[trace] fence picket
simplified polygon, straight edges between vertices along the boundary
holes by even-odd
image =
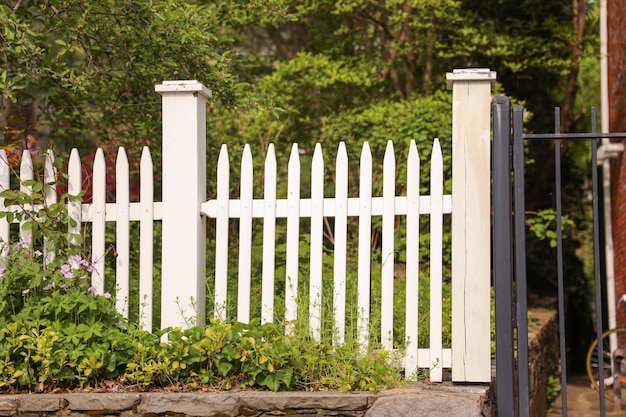
[[[431,366],[430,377],[431,381],[438,382],[442,380],[443,355],[442,340],[442,266],[443,206],[443,163],[441,149],[438,138],[434,140],[431,160],[431,187],[430,244],[430,357]]]
[[[104,294],[104,272],[105,250],[105,242],[106,224],[105,219],[106,197],[106,165],[103,150],[98,148],[95,155],[93,170],[93,201],[94,215],[91,220],[92,224],[92,262],[93,266],[92,277],[92,286],[94,286],[97,294]]]
[[[10,168],[7,155],[5,149],[0,149],[0,192],[10,189]],[[0,240],[6,244],[8,244],[10,240],[10,229],[8,221],[6,217],[2,217],[0,220]],[[5,204],[5,198],[0,196],[0,208],[4,210]]]
[[[23,150],[20,167],[20,191],[28,195],[32,195],[32,187],[25,185],[24,181],[33,180],[34,176],[33,169],[33,165],[31,155],[28,150]],[[25,222],[26,224],[26,219],[22,219],[20,223],[20,240],[23,242],[32,242],[32,230],[24,227]]]
[[[140,251],[139,282],[139,295],[140,309],[139,313],[140,326],[144,329],[151,331],[153,327],[152,321],[153,309],[153,293],[152,286],[154,251],[153,241],[154,237],[154,183],[153,162],[148,147],[144,146],[142,151],[140,163]]]
[[[407,163],[407,194],[406,239],[406,320],[405,324],[406,332],[405,338],[406,344],[405,368],[407,377],[414,375],[418,367],[419,307],[419,246],[420,182],[420,161],[415,141],[411,139]]]
[[[44,173],[44,183],[48,185],[49,189],[45,193],[45,198],[46,204],[49,208],[53,204],[57,203],[57,193],[56,184],[57,170],[54,165],[55,157],[53,150],[50,149],[45,152]],[[48,239],[44,237],[43,244],[43,254],[44,264],[49,264],[55,259],[55,253],[50,247],[49,249]]]
[[[287,332],[291,330],[290,322],[297,320],[297,303],[299,270],[298,266],[299,254],[299,235],[300,213],[300,161],[298,148],[297,144],[293,144],[289,158],[288,169],[288,191],[287,202],[288,206],[286,248],[285,307],[285,319],[288,324]]]
[[[277,168],[274,144],[269,144],[265,161],[264,198],[263,247],[262,284],[262,323],[273,322],[274,316],[274,292],[275,270],[276,212],[276,194]]]
[[[215,316],[222,320],[226,320],[228,267],[228,254],[229,204],[229,164],[228,153],[226,145],[222,145],[219,155],[217,165],[217,207],[218,207],[216,219],[216,239],[215,284],[214,295],[215,303]]]
[[[78,197],[82,190],[82,172],[79,153],[77,149],[72,149],[68,165],[68,194],[70,197]],[[76,199],[71,199],[68,204],[68,216],[75,223],[68,226],[68,233],[75,235],[80,235],[82,216],[82,205],[80,201]],[[71,242],[78,243],[77,238],[71,238]]]
[[[117,253],[115,258],[116,262],[116,303],[117,309],[124,317],[128,318],[130,306],[129,304],[130,270],[130,221],[129,210],[130,206],[129,173],[129,165],[127,155],[124,148],[119,146],[116,161],[116,175],[115,180],[116,186],[115,193],[117,217],[116,224],[116,244],[115,249]]]
[[[382,251],[381,268],[382,272],[381,299],[381,342],[384,349],[389,350],[393,349],[393,318],[394,296],[394,276],[395,228],[395,172],[396,168],[393,142],[388,140],[383,161],[383,203],[384,209],[382,217]]]
[[[309,313],[309,324],[311,336],[316,340],[320,340],[320,335],[322,312],[322,256],[323,240],[324,176],[324,164],[321,145],[318,143],[315,147],[313,155],[311,173],[311,206],[310,241],[310,269],[309,294],[310,298]]]
[[[369,335],[370,307],[371,275],[371,227],[372,205],[372,156],[368,141],[363,143],[360,160],[359,197],[359,224],[358,247],[358,291],[357,310],[358,344],[364,348],[368,347]]]
[[[347,219],[348,197],[348,158],[346,148],[344,142],[340,142],[337,155],[335,177],[335,206],[334,243],[334,294],[333,299],[336,340],[337,343],[343,343],[345,338],[346,282],[347,242]]]
[[[251,265],[252,225],[253,176],[253,162],[250,147],[247,143],[244,147],[241,163],[240,197],[242,208],[239,221],[239,253],[238,276],[238,295],[237,312],[238,321],[248,323],[250,319]]]

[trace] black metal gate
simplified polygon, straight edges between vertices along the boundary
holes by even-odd
[[[530,417],[528,358],[528,319],[526,263],[524,160],[524,142],[530,140],[555,140],[555,186],[556,236],[559,332],[563,416],[567,416],[567,379],[564,289],[563,265],[560,140],[591,140],[591,145],[595,282],[596,328],[598,343],[598,357],[603,359],[602,340],[603,326],[602,319],[602,279],[600,271],[600,259],[599,210],[597,162],[597,138],[625,138],[625,133],[596,133],[595,109],[592,110],[592,133],[575,133],[525,134],[523,130],[523,108],[515,105],[511,113],[510,100],[505,96],[493,98],[493,202],[494,206],[493,265],[495,297],[496,379],[496,403],[499,417],[510,416]],[[603,367],[607,366],[603,360],[598,360],[599,385],[598,399],[601,417],[606,415],[604,372]],[[560,132],[558,107],[555,111],[555,132]]]

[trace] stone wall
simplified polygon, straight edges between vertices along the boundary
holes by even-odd
[[[548,380],[550,376],[556,377],[559,373],[560,356],[559,349],[559,327],[557,311],[551,308],[531,308],[529,328],[529,373],[530,395],[530,415],[540,417],[546,416],[549,406],[547,396]]]
[[[65,416],[76,417],[95,416],[146,417],[169,416],[185,417],[189,416],[226,417],[263,417],[289,415],[303,417],[321,416],[350,417],[428,416],[437,417],[489,417],[488,386],[484,385],[456,387],[450,384],[417,384],[401,389],[388,391],[378,394],[366,392],[347,393],[327,392],[282,392],[276,393],[257,391],[178,393],[89,393],[0,395],[0,416],[20,415],[25,416]]]

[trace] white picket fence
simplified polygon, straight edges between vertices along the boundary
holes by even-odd
[[[411,140],[408,154],[406,179],[407,191],[406,196],[396,196],[396,160],[393,143],[388,141],[383,162],[383,196],[372,196],[372,156],[368,143],[364,143],[360,157],[359,197],[348,198],[348,159],[345,143],[340,143],[336,160],[334,198],[324,198],[325,170],[321,144],[316,145],[312,158],[310,198],[301,198],[300,155],[296,143],[292,146],[288,167],[287,199],[276,199],[277,163],[273,144],[269,145],[265,162],[263,199],[253,199],[253,162],[249,144],[244,147],[241,163],[240,199],[231,199],[228,192],[231,188],[229,161],[226,145],[222,146],[217,165],[217,198],[202,204],[201,213],[216,220],[215,296],[216,316],[226,318],[229,245],[229,218],[239,218],[238,296],[237,321],[249,322],[250,316],[253,218],[263,218],[262,305],[261,321],[268,322],[274,321],[275,247],[277,218],[287,218],[285,284],[285,320],[289,322],[298,318],[299,250],[302,233],[310,235],[309,295],[309,325],[312,336],[319,340],[322,314],[322,282],[324,217],[333,217],[333,304],[334,324],[338,343],[343,343],[345,335],[348,216],[358,216],[358,343],[367,347],[370,325],[370,298],[372,254],[371,249],[372,216],[382,216],[382,260],[380,264],[382,280],[380,336],[384,350],[392,350],[394,337],[394,273],[396,216],[406,216],[406,343],[406,369],[409,376],[418,368],[431,368],[430,379],[441,382],[442,369],[451,367],[451,350],[442,346],[442,269],[443,214],[451,212],[451,195],[443,195],[443,164],[440,143],[435,139],[432,151],[430,178],[430,195],[420,195],[420,161],[415,142]],[[428,349],[418,349],[419,323],[418,307],[419,249],[419,215],[430,215],[430,341]],[[310,230],[300,231],[300,218],[310,218]]]
[[[154,251],[153,244],[153,235],[154,221],[161,220],[161,202],[154,202],[154,178],[152,161],[148,148],[144,146],[140,164],[140,202],[130,202],[129,164],[125,150],[120,147],[116,162],[116,203],[106,203],[106,164],[103,149],[98,149],[93,160],[92,181],[92,203],[69,202],[68,213],[76,222],[76,226],[70,229],[71,233],[81,234],[83,223],[92,223],[90,237],[91,260],[93,268],[91,280],[96,293],[100,294],[104,293],[105,261],[105,253],[108,247],[115,247],[116,302],[118,310],[127,318],[129,313],[130,237],[130,221],[139,221],[140,227],[139,293],[141,304],[141,325],[147,329],[152,329],[152,318],[153,296],[152,292]],[[83,190],[83,168],[77,148],[72,149],[68,163],[67,193],[77,197]],[[33,161],[30,152],[26,150],[22,154],[18,176],[22,182],[34,179]],[[10,190],[11,171],[6,152],[0,149],[0,190]],[[46,151],[44,163],[44,182],[51,184],[56,181],[56,169],[53,164],[55,157],[53,151]],[[0,219],[0,239],[5,242],[11,242],[10,227],[6,217]],[[115,242],[106,241],[106,222],[115,222],[116,228]],[[23,228],[20,224],[20,240],[33,242],[32,230]],[[46,203],[50,204],[58,202],[56,187],[52,187],[51,191],[46,194]],[[20,190],[32,195],[32,189],[22,184]],[[6,210],[17,211],[20,207],[10,206]],[[0,209],[4,208],[4,198],[0,197]]]
[[[368,340],[372,257],[369,246],[373,215],[382,217],[382,260],[379,265],[382,277],[380,337],[384,348],[393,349],[394,269],[394,229],[396,216],[406,216],[406,311],[405,324],[407,376],[419,368],[429,368],[432,381],[441,381],[443,368],[452,368],[453,382],[489,382],[491,378],[490,331],[490,174],[489,169],[490,93],[495,74],[482,70],[457,70],[447,76],[453,90],[452,196],[443,194],[442,154],[437,139],[432,149],[430,195],[419,195],[420,162],[415,143],[411,143],[407,159],[407,195],[396,196],[396,165],[393,144],[388,142],[383,163],[383,195],[372,196],[372,156],[366,143],[361,150],[358,197],[348,197],[348,160],[345,146],[341,143],[335,163],[335,197],[325,198],[322,150],[318,144],[313,155],[310,198],[300,198],[300,159],[297,145],[293,145],[288,163],[288,198],[276,199],[277,161],[273,145],[268,148],[265,162],[263,199],[254,199],[252,157],[249,145],[244,148],[241,168],[240,197],[231,198],[227,149],[223,146],[216,165],[218,176],[216,198],[206,201],[206,100],[212,93],[196,81],[171,81],[155,86],[163,98],[162,202],[153,201],[153,167],[147,147],[142,152],[140,202],[129,202],[129,170],[125,150],[119,149],[116,165],[116,203],[106,203],[106,165],[102,150],[97,151],[93,166],[93,201],[88,204],[74,203],[70,210],[78,225],[91,222],[93,284],[100,293],[104,288],[104,257],[108,245],[113,244],[117,253],[115,263],[118,309],[128,315],[130,222],[140,222],[139,298],[143,327],[152,328],[152,291],[154,221],[162,221],[161,282],[161,327],[188,325],[190,317],[202,325],[206,317],[207,217],[216,221],[214,315],[224,317],[228,295],[229,222],[238,218],[239,228],[237,319],[250,321],[251,278],[252,219],[263,219],[262,322],[274,320],[275,248],[277,219],[286,219],[287,227],[285,272],[285,320],[298,319],[297,289],[299,270],[300,218],[310,218],[311,229],[302,232],[310,236],[309,320],[312,336],[319,337],[321,325],[323,218],[334,217],[333,309],[338,343],[342,342],[345,330],[348,217],[358,216],[358,336],[362,344]],[[418,348],[419,216],[430,215],[430,339],[428,348]],[[452,348],[442,347],[442,263],[452,263]],[[80,157],[75,149],[69,160],[69,193],[77,196],[82,185]],[[442,251],[443,214],[452,213],[452,260],[444,260]],[[11,185],[6,154],[0,153],[0,190]],[[20,172],[22,179],[32,178],[30,154],[24,152]],[[105,241],[106,222],[116,222],[115,242]],[[0,238],[9,240],[9,225],[0,218]],[[46,179],[55,176],[49,160],[46,164]],[[21,239],[29,239],[29,232],[21,229]],[[53,192],[47,197],[54,202]]]
[[[343,343],[345,335],[348,216],[358,216],[358,343],[367,347],[370,327],[371,248],[372,216],[382,216],[382,260],[380,264],[382,280],[380,336],[384,350],[393,350],[394,308],[395,216],[406,216],[406,343],[406,369],[409,376],[418,368],[429,368],[431,381],[442,381],[442,369],[451,367],[451,349],[442,345],[442,257],[443,213],[451,213],[451,195],[443,195],[443,165],[440,145],[437,138],[432,145],[430,195],[420,195],[420,161],[415,142],[411,141],[408,154],[406,177],[407,195],[396,196],[396,159],[393,143],[388,142],[383,162],[383,196],[372,196],[373,162],[368,143],[364,143],[360,157],[359,197],[348,198],[348,159],[345,143],[340,143],[335,168],[335,198],[325,198],[324,185],[325,171],[321,145],[317,145],[312,158],[310,198],[301,198],[300,155],[296,143],[292,147],[288,167],[288,199],[276,199],[277,163],[273,144],[269,145],[265,162],[263,199],[253,199],[253,161],[249,145],[245,145],[241,162],[240,196],[237,200],[230,197],[230,170],[227,149],[223,144],[217,163],[217,197],[201,204],[201,213],[216,220],[214,305],[216,318],[226,319],[228,291],[229,219],[239,218],[239,243],[237,321],[249,323],[251,302],[252,218],[263,218],[262,322],[274,322],[276,219],[287,218],[285,297],[285,321],[298,320],[299,247],[302,233],[310,235],[309,322],[312,337],[319,339],[322,322],[322,265],[324,217],[334,217],[333,241],[334,265],[332,300],[337,343]],[[105,155],[99,148],[94,156],[91,183],[92,203],[70,203],[68,214],[77,221],[71,232],[81,234],[82,224],[91,223],[90,244],[93,268],[91,281],[97,293],[103,294],[105,286],[105,255],[108,247],[115,247],[115,283],[118,310],[128,318],[130,308],[140,308],[140,323],[147,329],[152,329],[153,293],[153,222],[162,219],[160,202],[154,202],[153,165],[147,146],[143,150],[140,167],[140,201],[131,203],[129,197],[129,164],[124,148],[119,148],[115,169],[115,203],[106,203],[107,181]],[[419,229],[419,215],[430,215],[430,340],[428,349],[418,349]],[[140,223],[139,296],[141,306],[129,306],[130,280],[130,221]],[[83,190],[83,169],[78,151],[71,151],[68,167],[68,194],[79,195]],[[18,177],[23,181],[35,178],[30,151],[23,151]],[[10,171],[6,153],[0,149],[0,190],[10,188]],[[45,153],[44,182],[52,183],[56,177],[53,151]],[[0,239],[10,241],[9,225],[5,217],[0,222]],[[106,241],[106,222],[115,222],[115,241]],[[33,241],[32,230],[20,228],[20,240]],[[300,218],[310,218],[310,230],[300,230]],[[46,196],[47,204],[57,202],[57,196],[55,188]],[[21,191],[32,193],[32,189],[21,185]],[[14,212],[19,207],[8,207]]]

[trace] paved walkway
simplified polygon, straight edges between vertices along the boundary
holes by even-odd
[[[570,378],[567,388],[567,401],[568,399],[567,414],[568,417],[597,417],[600,415],[599,396],[598,392],[591,388],[587,377],[582,375],[575,375]],[[553,402],[552,410],[548,413],[548,417],[562,416],[562,397],[560,396]],[[626,416],[626,407],[619,411],[613,411],[613,402],[606,400],[606,415],[611,417],[618,416]]]

